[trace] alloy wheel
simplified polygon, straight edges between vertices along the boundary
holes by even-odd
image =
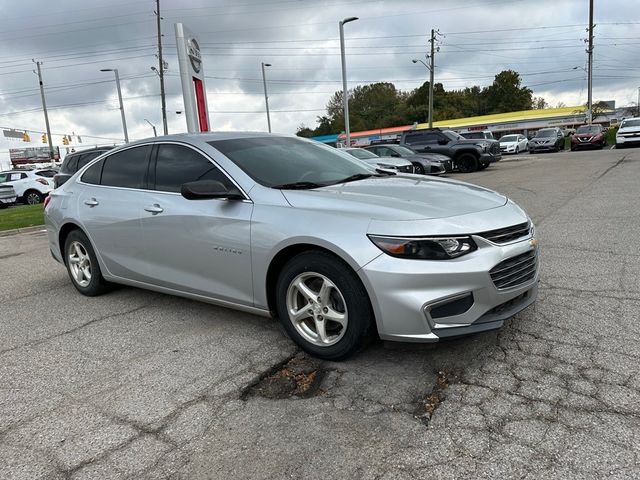
[[[81,287],[86,287],[90,284],[92,276],[91,261],[89,254],[83,245],[77,241],[73,241],[70,245],[67,255],[67,258],[72,275],[73,280]]]
[[[325,347],[333,345],[340,341],[346,332],[348,323],[348,314],[344,297],[336,285],[328,278],[321,274],[313,272],[306,272],[299,275],[292,280],[287,290],[286,299],[286,306],[289,318],[296,331],[308,342],[316,346]]]
[[[30,205],[34,205],[40,203],[40,195],[36,193],[32,192],[27,195],[26,199],[26,203]]]

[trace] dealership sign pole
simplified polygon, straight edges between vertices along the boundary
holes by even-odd
[[[189,133],[206,132],[210,129],[205,85],[201,54],[198,42],[192,33],[180,23],[175,23],[175,29],[179,66],[184,102],[184,110],[187,123],[187,129]]]

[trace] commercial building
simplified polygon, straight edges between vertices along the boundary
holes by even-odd
[[[496,138],[505,134],[514,133],[520,133],[530,136],[537,130],[547,127],[558,127],[568,130],[572,130],[585,123],[585,115],[583,106],[566,107],[521,111],[479,116],[448,120],[434,122],[432,126],[451,129],[461,133],[470,131],[487,130],[491,131]],[[415,129],[416,130],[428,128],[428,123],[415,123],[417,124],[355,132],[351,132],[351,140],[352,146],[365,146],[372,143],[389,142],[397,142],[404,131]],[[594,119],[594,123],[600,123],[607,126],[616,122],[614,117],[615,107],[614,102],[607,102],[610,107]],[[319,141],[337,146],[344,146],[345,133],[337,135],[328,135],[313,138]]]

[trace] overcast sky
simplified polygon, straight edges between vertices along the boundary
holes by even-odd
[[[273,131],[293,134],[300,124],[314,128],[332,92],[341,89],[338,20],[354,15],[360,19],[345,26],[349,86],[388,80],[404,91],[420,86],[429,74],[422,64],[412,64],[411,58],[424,58],[431,27],[440,30],[440,50],[436,57],[436,80],[449,89],[491,84],[494,75],[504,69],[518,70],[527,86],[553,106],[586,104],[586,27],[588,23],[588,0],[386,0],[374,1],[352,0],[161,0],[163,48],[168,67],[166,81],[169,133],[186,131],[185,119],[175,112],[183,109],[173,23],[182,22],[196,34],[202,48],[211,125],[214,130],[266,130],[260,62],[272,63],[267,72]],[[162,132],[159,80],[150,67],[157,64],[155,0],[93,0],[27,0],[20,2],[0,0],[3,21],[0,27],[0,128],[30,129],[31,143],[0,138],[0,161],[6,166],[9,148],[43,146],[40,136],[45,127],[33,58],[41,62],[54,144],[61,145],[62,134],[80,134],[85,145],[121,142],[123,137],[113,74],[98,71],[102,68],[119,68],[130,140],[153,135],[146,118]],[[638,95],[640,64],[640,11],[637,0],[595,0],[594,100],[615,100],[618,106],[635,104]]]

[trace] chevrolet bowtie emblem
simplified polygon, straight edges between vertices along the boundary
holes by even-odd
[[[537,249],[538,245],[538,240],[534,238],[535,239],[531,239],[530,242],[531,246],[535,249]]]

